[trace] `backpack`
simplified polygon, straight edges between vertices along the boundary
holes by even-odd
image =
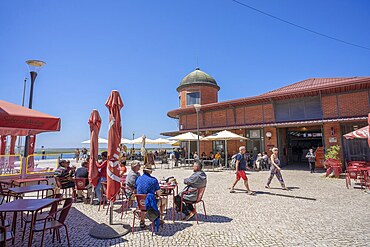
[[[230,163],[230,167],[234,169],[235,168],[237,159],[236,160],[237,154],[234,154],[231,159]]]

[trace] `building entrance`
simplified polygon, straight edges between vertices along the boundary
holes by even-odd
[[[323,135],[321,129],[321,125],[316,127],[291,128],[286,128],[286,138],[285,153],[286,159],[288,164],[298,164],[303,166],[308,164],[307,158],[305,157],[309,149],[313,148],[315,152],[318,146],[323,147]]]

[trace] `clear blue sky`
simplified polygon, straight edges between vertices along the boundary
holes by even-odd
[[[93,107],[98,109],[103,120],[100,136],[107,137],[108,112],[104,104],[112,89],[119,90],[125,105],[121,112],[122,116],[123,136],[130,138],[134,130],[137,136],[144,133],[151,138],[159,137],[159,132],[177,130],[177,122],[167,117],[167,112],[178,107],[177,87],[182,78],[196,67],[198,58],[200,68],[214,77],[221,88],[219,95],[219,101],[252,96],[311,77],[370,76],[370,51],[346,45],[308,33],[265,16],[227,0],[142,1],[138,0],[126,1],[121,0],[111,1],[44,1],[29,0],[25,1],[0,1],[0,86],[0,99],[21,104],[24,77],[29,77],[25,61],[29,59],[43,59],[47,64],[39,74],[35,84],[33,108],[62,118],[62,130],[58,133],[45,133],[38,136],[37,147],[74,147],[81,146],[80,142],[89,138],[88,118]],[[366,0],[293,1],[239,0],[245,3],[279,17],[317,31],[364,46],[370,47],[370,2]]]

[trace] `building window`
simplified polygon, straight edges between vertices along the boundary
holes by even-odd
[[[255,158],[256,158],[258,153],[260,153],[264,152],[264,148],[263,150],[264,145],[264,141],[262,133],[263,133],[261,129],[249,129],[247,130],[246,131],[246,136],[248,139],[246,142],[246,146],[247,152]]]
[[[198,92],[194,92],[190,93],[187,93],[186,98],[187,106],[196,104],[200,104],[200,93]]]
[[[275,102],[274,106],[276,119],[276,122],[292,121],[301,120],[313,120],[322,119],[323,114],[322,113],[322,109],[320,99],[317,95],[317,97],[309,97],[298,99],[282,101]]]

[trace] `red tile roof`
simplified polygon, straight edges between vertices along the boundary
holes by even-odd
[[[321,94],[328,94],[345,92],[357,90],[370,89],[370,77],[349,77],[347,78],[312,78],[301,81],[266,93],[256,96],[237,99],[213,103],[202,105],[202,111],[221,109],[246,105],[251,104],[260,104],[266,102],[271,102],[271,100],[281,100],[309,96],[313,96]],[[185,108],[180,108],[172,110],[167,113],[168,117],[176,118],[182,114],[195,113],[195,110],[193,106],[189,106]]]
[[[370,80],[370,77],[349,77],[347,78],[311,78],[274,90],[261,95],[262,96],[270,97],[273,96],[283,94],[300,93],[304,91],[311,91],[325,89],[332,87],[347,86],[345,85],[360,83],[366,80]]]

